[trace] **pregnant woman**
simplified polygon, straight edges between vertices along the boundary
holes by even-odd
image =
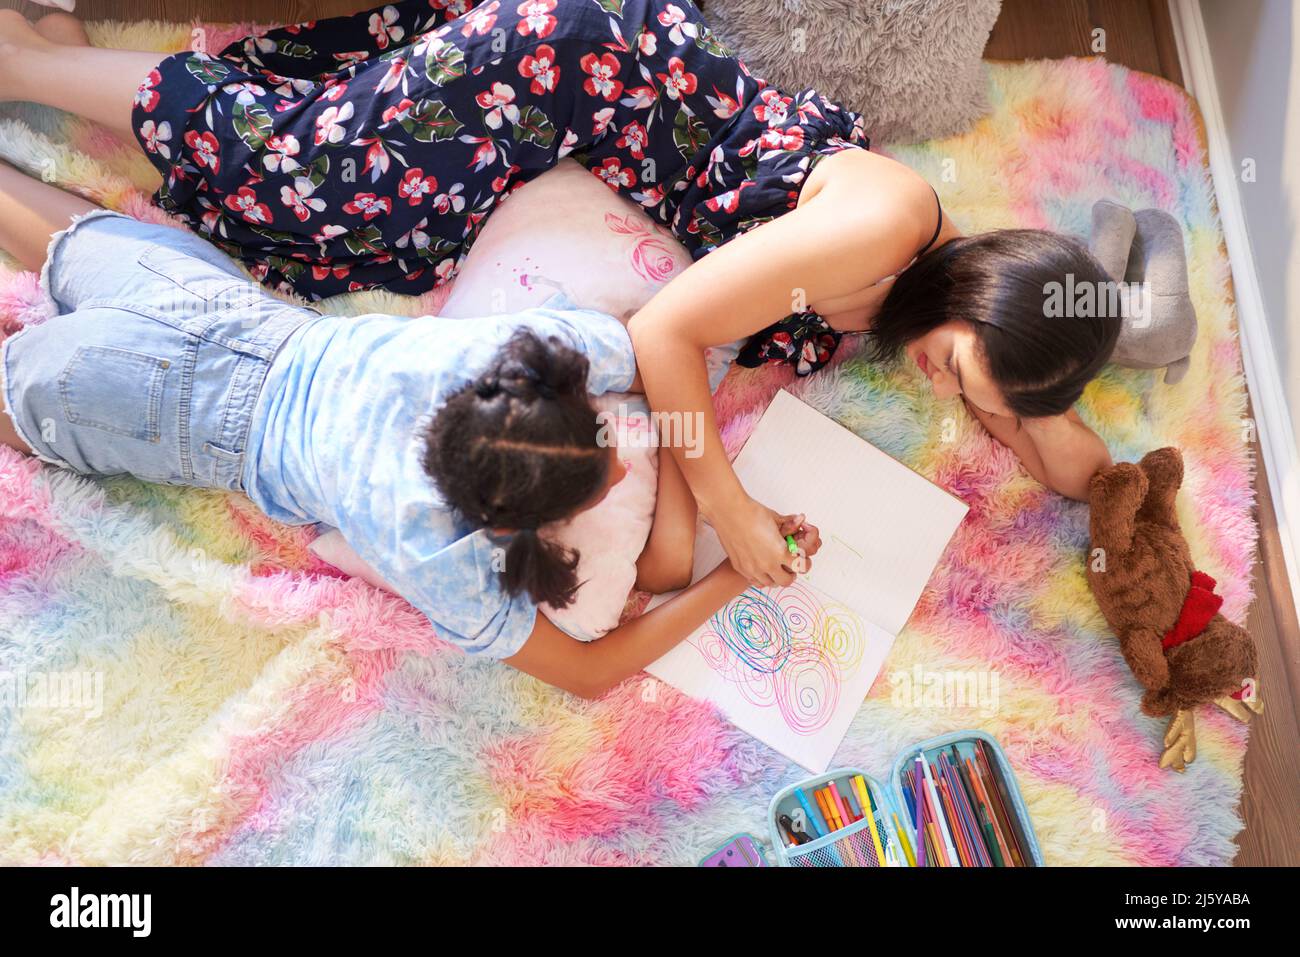
[[[1049,283],[1105,283],[1105,273],[1079,242],[1039,230],[1005,230],[963,238],[940,210],[935,192],[912,170],[870,151],[860,117],[811,90],[782,93],[749,74],[686,0],[413,0],[350,16],[291,26],[241,40],[216,53],[200,49],[169,56],[120,50],[70,50],[50,34],[66,22],[55,18],[42,36],[14,14],[0,21],[0,97],[29,99],[80,113],[136,139],[165,178],[156,201],[272,284],[313,298],[374,287],[417,294],[451,278],[489,213],[516,187],[570,155],[674,232],[698,260],[632,317],[630,327],[649,400],[660,412],[698,415],[706,428],[703,456],[673,455],[737,570],[755,585],[790,582],[777,514],[747,496],[728,463],[714,420],[704,361],[704,348],[746,338],[740,363],[789,362],[803,375],[826,364],[844,333],[869,331],[875,358],[908,354],[941,397],[956,397],[1044,483],[1063,494],[1083,499],[1090,475],[1111,462],[1105,446],[1071,407],[1109,357],[1119,331],[1119,317],[1046,318],[1043,305]]]

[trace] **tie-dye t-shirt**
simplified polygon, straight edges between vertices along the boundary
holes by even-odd
[[[500,587],[494,540],[488,531],[464,523],[449,509],[421,465],[424,428],[448,396],[487,368],[501,345],[521,326],[558,339],[584,353],[590,359],[589,390],[592,394],[630,389],[635,375],[634,349],[622,324],[606,314],[577,309],[559,295],[541,307],[513,315],[478,318],[323,317],[309,321],[289,339],[272,364],[254,414],[243,473],[248,496],[272,518],[291,524],[323,523],[339,529],[355,551],[433,622],[439,634],[470,652],[504,659],[518,652],[532,631],[537,608],[526,594],[511,596]]]

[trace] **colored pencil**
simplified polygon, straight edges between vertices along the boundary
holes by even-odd
[[[913,851],[910,843],[896,812],[892,817],[899,840],[902,846],[904,855],[910,867],[917,867],[917,859]]]
[[[934,823],[928,823],[927,828],[929,832],[931,844],[934,848],[940,867],[946,867],[951,866],[947,859],[945,851],[939,838],[938,831]]]
[[[991,861],[983,844],[984,838],[978,822],[968,801],[965,787],[947,754],[943,754],[943,773],[948,783],[948,792],[966,837],[968,854],[972,857],[972,866],[991,866]]]
[[[993,861],[987,845],[987,837],[983,829],[981,820],[976,812],[977,803],[969,782],[965,776],[956,747],[947,762],[949,771],[956,785],[956,789],[961,802],[961,809],[966,818],[974,839],[975,847],[981,866],[992,867]]]
[[[983,740],[978,740],[977,745],[977,766],[982,767],[986,782],[986,790],[991,797],[996,818],[1008,840],[1012,858],[1016,866],[1027,866],[1027,857],[1023,851],[1018,830],[1012,823],[1011,815],[1005,801],[1000,780],[994,773],[992,760]]]
[[[955,865],[959,867],[957,851],[950,833],[943,819],[940,801],[932,772],[929,764],[922,753],[918,752],[921,762],[922,770],[925,776],[927,790],[931,801],[931,805],[935,812],[934,817],[939,831],[943,838],[946,858]]]
[[[982,828],[984,832],[990,854],[993,862],[993,866],[1000,867],[1004,866],[1003,861],[992,826],[987,817],[987,813],[981,807],[982,823]]]
[[[986,822],[992,831],[996,845],[997,856],[1002,862],[999,866],[1013,866],[1009,850],[1005,839],[997,825],[987,793],[972,759],[965,758],[967,769],[981,805],[982,821]]]
[[[916,836],[917,846],[916,851],[918,859],[918,866],[927,867],[932,858],[927,858],[925,834],[923,824],[922,804],[918,796],[914,806],[914,832]],[[914,788],[912,793],[917,793]]]
[[[936,780],[943,819],[947,825],[956,849],[957,858],[962,867],[974,867],[974,859],[968,844],[968,838],[952,800],[947,780],[943,777],[941,768],[940,773]]]

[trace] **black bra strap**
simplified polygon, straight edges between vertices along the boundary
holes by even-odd
[[[934,244],[941,233],[943,221],[943,214],[941,204],[937,193],[932,186],[932,191],[935,197],[938,214],[938,219],[934,233],[931,238],[921,250],[916,254],[918,258],[926,253]]]

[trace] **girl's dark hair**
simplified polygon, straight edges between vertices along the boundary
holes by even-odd
[[[896,357],[908,343],[948,321],[958,318],[972,323],[987,368],[1013,413],[1023,418],[1064,414],[1080,397],[1085,387],[1109,359],[1121,330],[1121,318],[1108,295],[1111,278],[1080,241],[1044,230],[1005,229],[954,239],[926,253],[897,277],[881,308],[870,337],[869,357],[880,360]],[[1075,316],[1068,294],[1072,282],[1074,290],[1093,283],[1095,307],[1088,316]],[[1054,315],[1051,307],[1055,291],[1068,312]]]
[[[562,608],[572,603],[579,584],[576,578],[578,554],[538,535],[542,524],[571,516],[601,489],[607,477],[608,451],[598,445],[599,422],[587,392],[588,358],[553,338],[544,341],[531,331],[519,330],[501,347],[487,370],[449,397],[428,428],[423,466],[448,504],[472,524],[480,527],[513,529],[501,573],[503,586],[511,595],[526,591],[534,602]]]

